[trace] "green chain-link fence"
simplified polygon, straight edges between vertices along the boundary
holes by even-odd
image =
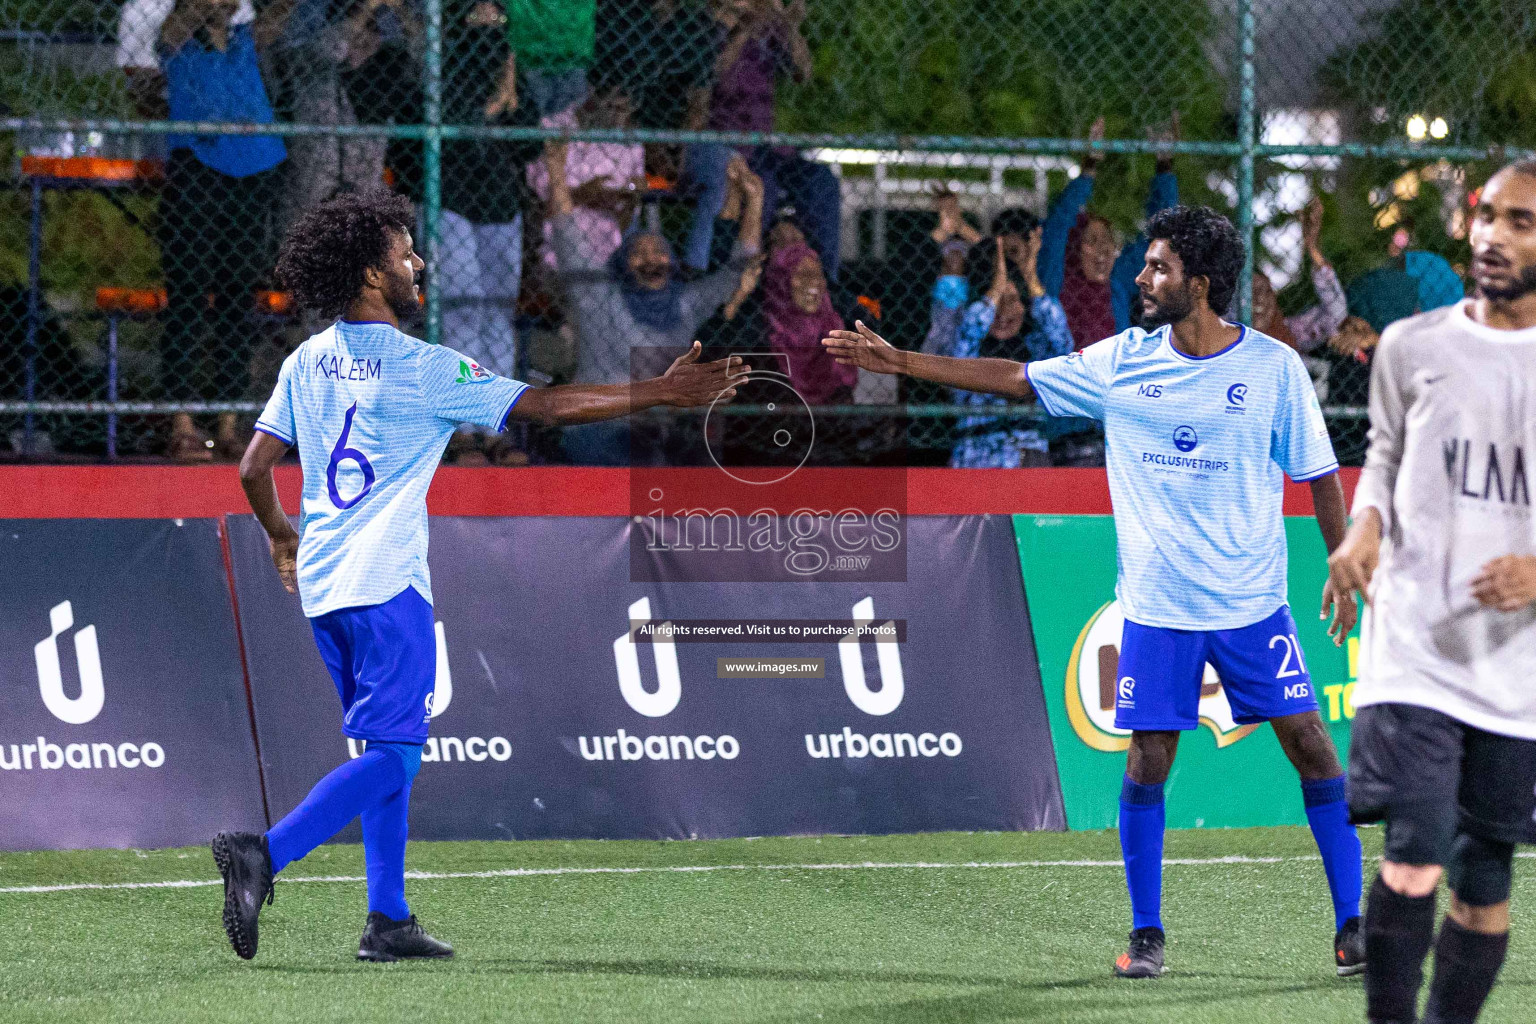
[[[1294,343],[1310,365],[1343,460],[1359,461],[1371,344],[1386,321],[1460,296],[1468,199],[1493,167],[1536,143],[1536,13],[1510,0],[793,0],[0,0],[0,134],[12,180],[0,229],[0,458],[209,458],[237,451],[288,350],[315,329],[271,275],[279,238],[306,209],[338,191],[387,184],[418,201],[426,299],[415,333],[461,350],[493,370],[541,382],[628,380],[649,353],[698,336],[714,350],[753,351],[782,369],[814,412],[817,461],[839,464],[1085,464],[1102,456],[1089,426],[906,381],[844,374],[806,344],[831,323],[862,319],[904,348],[1031,358],[1094,341],[1126,323],[1139,229],[1149,210],[1181,200],[1226,210],[1253,244],[1234,314]],[[631,429],[456,437],[448,456],[459,463],[698,458],[698,421],[652,415]],[[808,414],[763,394],[747,396],[720,418],[742,460],[793,458]],[[976,315],[997,258],[993,235],[1005,237],[1012,296],[990,321]]]

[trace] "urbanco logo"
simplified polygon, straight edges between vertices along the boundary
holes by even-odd
[[[845,692],[854,705],[866,714],[877,716],[889,714],[897,709],[904,696],[904,680],[899,647],[894,641],[876,640],[875,646],[882,687],[877,691],[870,689],[866,680],[860,643],[857,634],[839,640],[839,657]],[[874,621],[873,597],[865,597],[853,606],[854,625],[861,628],[869,625]],[[894,621],[886,623],[894,629]]]
[[[639,654],[634,638],[636,628],[651,621],[650,599],[646,596],[629,605],[630,629],[614,640],[613,646],[621,694],[628,705],[639,714],[655,718],[664,717],[675,709],[681,698],[681,678],[674,641],[662,629],[653,633],[651,641],[652,657],[658,681],[657,689],[652,693],[645,689],[641,674]]]
[[[34,646],[40,696],[45,707],[56,719],[69,725],[84,725],[96,719],[105,706],[105,686],[95,625],[86,625],[75,632],[73,642],[80,685],[80,696],[70,698],[64,692],[63,664],[58,649],[58,638],[75,626],[72,602],[65,600],[49,610],[50,635]],[[0,743],[0,771],[58,770],[67,767],[77,769],[157,768],[165,764],[165,749],[157,742],[72,742],[59,745],[38,734],[34,743]]]
[[[1115,727],[1115,706],[1134,706],[1137,681],[1119,674],[1119,647],[1125,620],[1117,602],[1112,600],[1098,609],[1079,633],[1068,662],[1065,682],[1067,715],[1077,736],[1088,746],[1100,751],[1117,752],[1128,749],[1132,731]],[[1201,687],[1198,709],[1200,723],[1213,731],[1218,748],[1230,746],[1254,732],[1259,726],[1236,724],[1222,683],[1214,668],[1207,663]]]
[[[87,625],[76,631],[73,641],[81,691],[77,698],[65,696],[61,661],[58,650],[58,638],[74,625],[72,603],[67,600],[54,606],[49,613],[51,631],[49,636],[35,645],[34,652],[42,700],[48,711],[61,721],[70,724],[85,724],[96,718],[104,706],[105,690],[95,625]]]

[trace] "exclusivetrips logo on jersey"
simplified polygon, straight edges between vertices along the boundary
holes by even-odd
[[[1132,677],[1119,675],[1119,647],[1125,619],[1116,601],[1108,602],[1095,612],[1079,634],[1069,658],[1065,681],[1067,715],[1076,735],[1092,749],[1115,753],[1128,749],[1132,730],[1117,728],[1114,723],[1116,704],[1128,705],[1134,702],[1139,682]],[[1258,725],[1237,725],[1220,679],[1214,668],[1207,663],[1198,708],[1200,722],[1214,733],[1218,748],[1229,746],[1250,735]]]

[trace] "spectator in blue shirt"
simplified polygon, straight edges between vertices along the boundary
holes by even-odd
[[[165,190],[161,201],[160,240],[168,303],[161,343],[161,375],[167,400],[238,400],[249,381],[251,281],[261,279],[271,267],[269,220],[275,207],[285,146],[277,136],[176,134],[169,136]],[[277,40],[294,0],[273,0],[253,23],[235,24],[238,0],[178,0],[160,31],[160,58],[172,121],[270,123],[275,119],[258,63],[258,51]],[[233,413],[221,415],[211,452],[208,439],[196,430],[188,414],[173,419],[169,455],[181,461],[206,461],[215,453],[237,459],[242,449]]]
[[[987,290],[967,307],[950,349],[939,354],[968,358],[989,357],[1031,361],[1064,355],[1072,351],[1072,340],[1061,304],[1047,293],[1036,272],[1042,232],[1037,228],[1026,233],[1017,263],[1007,255],[1003,238],[981,240],[973,250],[970,272],[973,291]],[[959,438],[950,458],[951,468],[1014,468],[1050,465],[1049,422],[1043,426],[982,415],[963,417],[957,425]],[[983,407],[1009,404],[1001,396],[957,390],[952,393],[955,403]]]

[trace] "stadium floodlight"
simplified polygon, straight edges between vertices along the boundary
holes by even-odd
[[[1447,121],[1441,117],[1435,117],[1429,126],[1429,133],[1431,137],[1438,140],[1446,138],[1449,132],[1449,127]]]
[[[1422,114],[1415,114],[1408,119],[1406,125],[1406,134],[1412,141],[1422,141],[1428,133],[1429,127],[1428,122]]]

